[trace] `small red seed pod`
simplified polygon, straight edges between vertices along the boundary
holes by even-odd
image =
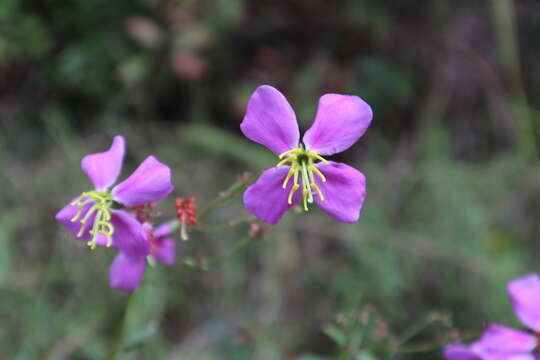
[[[188,239],[187,231],[186,227],[191,227],[197,224],[197,215],[196,198],[192,197],[186,198],[176,198],[175,202],[176,210],[177,217],[181,227],[181,237],[183,241]]]
[[[259,224],[255,222],[250,222],[249,225],[249,235],[250,239],[255,240],[261,239],[265,232],[265,231],[264,227]]]
[[[157,249],[157,245],[155,236],[153,230],[154,232],[153,225],[149,222],[144,222],[143,221],[142,226],[145,231],[147,235],[147,238],[151,246],[150,254],[154,254]]]
[[[149,204],[145,204],[133,207],[133,209],[135,212],[135,216],[140,223],[142,223],[149,222],[151,218],[152,217],[157,215],[156,208],[155,204],[151,203]]]

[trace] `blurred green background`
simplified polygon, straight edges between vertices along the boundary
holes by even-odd
[[[2,359],[103,359],[115,356],[119,359],[246,359],[309,360],[440,359],[441,348],[446,342],[476,337],[488,321],[516,324],[504,289],[508,279],[539,269],[540,168],[537,163],[540,99],[540,3],[536,0],[428,1],[324,0],[147,0],[125,1],[87,0],[1,0],[0,5],[0,351]],[[356,94],[371,104],[375,115],[371,128],[355,146],[333,159],[349,163],[366,174],[368,195],[360,222],[351,225],[337,223],[318,210],[288,213],[278,226],[266,229],[263,237],[206,270],[192,264],[200,259],[222,257],[248,236],[246,223],[212,232],[192,231],[189,242],[178,242],[178,262],[172,269],[158,266],[147,271],[143,286],[132,298],[108,287],[108,266],[114,254],[103,249],[92,252],[78,245],[54,220],[54,215],[67,201],[90,186],[78,165],[82,155],[107,149],[114,134],[125,134],[129,149],[122,177],[126,176],[150,153],[172,167],[177,196],[196,196],[201,209],[248,171],[256,173],[277,161],[268,150],[243,138],[239,129],[249,95],[261,83],[276,86],[290,99],[304,130],[311,123],[319,96],[328,92]],[[206,223],[216,226],[245,215],[240,195],[213,212]],[[175,215],[172,198],[160,204],[164,220]]]

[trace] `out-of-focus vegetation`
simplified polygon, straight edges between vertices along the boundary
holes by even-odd
[[[0,7],[0,352],[5,359],[104,359],[117,342],[123,359],[303,359],[438,359],[445,342],[477,336],[487,321],[513,323],[513,316],[505,294],[505,282],[520,274],[539,270],[540,173],[537,142],[540,101],[540,2],[533,0],[386,1],[366,0],[319,1],[173,0],[106,1],[102,0],[1,0]],[[202,208],[247,171],[256,172],[275,163],[271,152],[243,138],[238,130],[248,97],[258,84],[273,84],[289,97],[304,128],[310,125],[319,95],[329,92],[358,94],[373,106],[375,117],[370,130],[354,147],[336,157],[362,170],[367,176],[368,195],[360,222],[340,225],[315,209],[308,214],[290,213],[260,239],[204,271],[193,265],[201,258],[221,257],[249,234],[247,224],[214,232],[192,232],[190,241],[178,243],[178,263],[172,268],[157,267],[147,272],[143,285],[124,310],[129,295],[109,289],[107,275],[113,252],[80,247],[54,220],[55,213],[72,197],[90,186],[78,166],[82,155],[107,148],[113,134],[125,134],[130,152],[122,174],[127,174],[150,152],[173,168],[177,196],[195,196]],[[245,215],[239,196],[211,214],[208,224],[220,224]],[[172,199],[159,204],[165,219],[174,215]]]

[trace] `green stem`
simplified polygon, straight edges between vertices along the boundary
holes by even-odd
[[[240,240],[230,249],[223,254],[217,256],[213,258],[205,258],[205,257],[197,259],[191,258],[186,258],[183,264],[192,269],[196,269],[209,270],[211,266],[222,264],[226,262],[230,258],[245,248],[252,243],[253,239],[248,236]]]
[[[220,207],[228,201],[232,199],[245,190],[253,181],[255,179],[259,176],[259,173],[255,174],[247,181],[243,179],[235,183],[230,187],[224,191],[223,191],[206,206],[200,213],[197,220],[202,221],[206,218],[215,210]],[[223,224],[214,226],[207,226],[203,224],[194,227],[195,230],[213,232],[236,226],[240,224],[254,220],[254,218],[250,216],[247,216],[235,219]],[[175,218],[174,220],[169,221],[170,232],[176,232],[180,227],[180,222]]]
[[[199,226],[195,226],[193,229],[203,232],[216,232],[220,231],[240,225],[248,222],[253,221],[257,218],[251,215],[246,215],[241,217],[231,220],[221,224],[210,226],[203,225]]]
[[[224,263],[227,260],[242,250],[249,245],[252,241],[253,240],[249,237],[245,237],[237,242],[231,249],[224,254],[217,257],[213,259],[211,259],[206,263],[209,265],[215,265]]]
[[[106,360],[115,360],[121,351],[122,350],[123,336],[126,321],[128,316],[131,300],[134,298],[133,293],[130,293],[122,312],[120,321],[118,323],[115,332],[111,341],[108,348]]]
[[[237,182],[227,189],[219,194],[216,198],[209,203],[206,208],[202,210],[198,218],[201,221],[205,219],[212,212],[227,202],[235,197],[246,189],[248,185],[252,183],[252,179],[257,177],[259,174],[254,174],[249,181],[243,179]]]
[[[534,122],[531,116],[523,83],[523,79],[520,62],[520,58],[516,27],[514,1],[512,0],[491,0],[493,21],[494,24],[499,58],[501,62],[503,75],[508,89],[509,95],[510,108],[514,122],[518,153],[525,164],[533,163],[537,160],[536,149],[536,140],[534,134]]]

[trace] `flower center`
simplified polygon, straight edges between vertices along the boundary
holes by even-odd
[[[112,207],[113,201],[111,194],[103,192],[94,191],[84,192],[70,204],[79,208],[76,214],[70,221],[73,222],[79,222],[81,226],[79,231],[77,237],[83,236],[88,222],[93,214],[95,215],[90,232],[92,239],[87,243],[91,249],[95,249],[97,245],[97,240],[100,233],[107,238],[107,242],[106,246],[109,247],[112,245],[112,236],[114,232],[114,227],[110,220],[111,218],[110,208]],[[84,209],[88,204],[92,204],[92,206],[83,214]]]
[[[300,186],[299,183],[299,177],[302,181],[302,195],[304,211],[308,211],[308,203],[313,203],[313,196],[312,189],[315,190],[321,201],[324,201],[324,197],[320,189],[315,182],[314,177],[314,172],[318,175],[323,183],[326,182],[326,178],[316,166],[314,165],[315,161],[321,161],[328,164],[328,161],[316,153],[305,149],[304,149],[302,145],[300,147],[287,151],[279,155],[280,161],[275,165],[278,167],[290,163],[290,169],[282,185],[283,189],[286,189],[288,182],[292,176],[294,183],[289,193],[288,200],[288,204],[291,205],[293,196]]]

